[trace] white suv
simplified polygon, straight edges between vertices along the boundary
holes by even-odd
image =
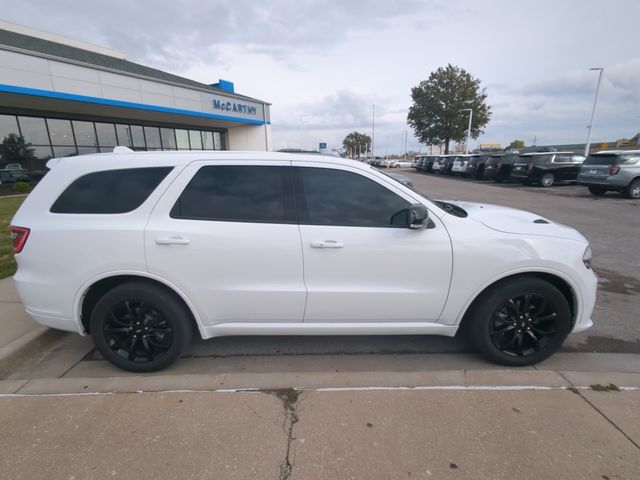
[[[590,327],[597,280],[590,267],[591,252],[586,239],[575,230],[527,212],[497,206],[430,200],[364,163],[332,157],[260,152],[133,152],[118,146],[115,152],[50,160],[51,170],[26,199],[11,223],[18,270],[14,280],[27,312],[40,324],[81,334],[90,333],[102,354],[115,365],[131,371],[153,371],[171,364],[187,346],[194,331],[206,338],[227,335],[263,335],[434,334],[454,336],[462,325],[488,359],[507,365],[528,365],[546,358],[559,348],[568,333]]]

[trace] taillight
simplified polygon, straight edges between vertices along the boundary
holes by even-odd
[[[530,173],[532,172],[534,164],[532,163],[528,163],[527,168],[527,172]]]
[[[30,230],[29,228],[20,227],[16,226],[10,226],[10,229],[13,246],[14,254],[19,254],[23,249],[29,236]]]
[[[609,175],[615,175],[620,172],[620,168],[619,166],[614,164],[615,165],[611,165],[609,169]]]

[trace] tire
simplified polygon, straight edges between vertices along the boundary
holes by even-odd
[[[564,295],[555,287],[546,281],[533,277],[521,277],[501,282],[490,289],[477,301],[469,319],[472,323],[469,328],[475,344],[485,357],[495,363],[510,366],[525,366],[537,363],[549,357],[558,350],[571,330],[572,317],[570,308]]]
[[[540,182],[539,182],[542,187],[548,187],[552,186],[555,182],[555,175],[552,173],[546,173],[541,177]]]
[[[640,198],[640,178],[636,179],[634,179],[627,187],[624,191],[624,194],[627,198],[636,199]]]
[[[105,294],[96,304],[90,317],[90,329],[95,345],[106,359],[119,368],[133,372],[149,372],[161,370],[175,361],[190,343],[193,334],[190,315],[182,304],[166,289],[141,282],[127,282],[116,287]]]
[[[607,191],[607,189],[603,187],[595,186],[589,186],[588,188],[589,192],[593,195],[599,196],[604,195]]]

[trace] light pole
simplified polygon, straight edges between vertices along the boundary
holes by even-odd
[[[470,137],[471,131],[472,119],[473,111],[470,107],[466,109],[459,110],[462,112],[468,111],[469,113],[469,119],[467,135],[466,149],[465,153],[468,154],[469,152]]]
[[[593,106],[590,122],[588,126],[588,133],[587,140],[585,148],[585,156],[588,156],[590,147],[592,131],[599,92],[602,77],[603,73],[603,68],[599,67],[598,67],[588,69],[594,71],[599,71],[599,75]]]

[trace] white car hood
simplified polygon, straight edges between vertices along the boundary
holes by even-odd
[[[552,221],[535,213],[503,206],[470,202],[445,200],[462,208],[468,213],[468,218],[481,223],[491,229],[506,233],[546,236],[586,242],[586,238],[573,228]]]

